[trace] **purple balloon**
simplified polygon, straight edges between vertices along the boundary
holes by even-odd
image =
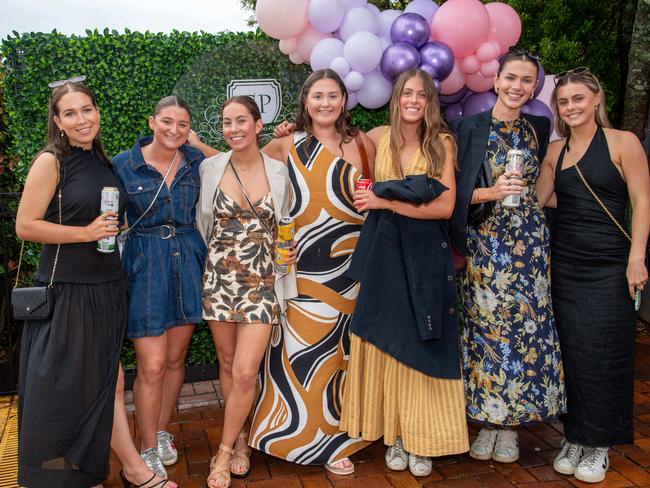
[[[445,108],[444,115],[445,119],[448,123],[463,117],[463,106],[459,103],[455,103]]]
[[[545,80],[545,72],[543,67],[541,63],[538,62],[538,71],[537,84],[536,88],[534,92],[534,98],[537,98],[541,92],[544,86]]]
[[[421,47],[420,52],[422,63],[430,65],[436,69],[437,76],[433,76],[439,80],[443,80],[449,76],[453,68],[455,59],[453,52],[446,44],[439,42],[428,42]]]
[[[421,63],[419,67],[419,68],[427,73],[434,79],[438,76],[436,68],[430,65],[425,63]]]
[[[422,46],[430,39],[431,31],[430,25],[423,16],[415,13],[404,13],[395,19],[391,27],[390,32],[391,39],[393,43],[403,42],[408,43],[419,49]]]
[[[382,73],[387,79],[392,81],[402,73],[410,69],[417,68],[420,64],[420,55],[416,48],[410,44],[402,42],[398,42],[388,47],[383,53],[380,64],[380,69]]]
[[[457,92],[449,95],[439,95],[440,103],[451,105],[460,102],[463,97],[468,90],[465,86]]]
[[[521,109],[523,113],[535,115],[539,116],[543,116],[549,119],[551,123],[551,133],[553,129],[554,123],[553,113],[550,108],[545,104],[541,101],[537,99],[533,99],[524,104]]]
[[[466,100],[476,93],[466,87],[464,87],[468,89],[467,90],[460,101],[461,104],[464,104]]]
[[[476,93],[469,97],[463,104],[463,116],[468,116],[487,111],[493,107],[497,100],[496,94],[489,92]]]
[[[440,92],[441,84],[440,80],[434,78],[434,83],[436,91],[436,94],[439,94]]]

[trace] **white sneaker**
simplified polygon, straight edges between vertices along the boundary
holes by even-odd
[[[392,470],[397,471],[402,471],[406,469],[409,463],[409,455],[404,451],[400,436],[397,436],[395,444],[387,449],[385,456],[386,465]]]
[[[579,480],[590,483],[595,483],[603,481],[609,466],[608,452],[608,448],[586,448],[586,453],[579,463],[575,471],[574,476]]]
[[[155,474],[161,478],[166,479],[169,477],[158,454],[157,449],[153,448],[149,448],[141,452],[140,456],[144,460],[146,464]]]
[[[165,431],[159,431],[157,434],[157,451],[163,465],[168,466],[175,464],[178,459],[178,453],[174,443],[173,444],[174,436]]]
[[[410,473],[414,476],[419,477],[428,476],[432,471],[432,459],[429,457],[420,456],[408,453],[408,465]]]
[[[585,448],[578,444],[571,443],[565,440],[562,441],[562,448],[554,460],[553,467],[556,472],[567,475],[573,475],[585,452]]]
[[[496,439],[494,451],[492,458],[495,461],[503,463],[511,463],[517,461],[519,458],[518,435],[516,431],[509,429],[498,429]]]
[[[493,454],[497,435],[497,431],[496,429],[484,427],[480,431],[478,436],[472,444],[469,454],[472,458],[479,460],[486,460],[491,459]]]

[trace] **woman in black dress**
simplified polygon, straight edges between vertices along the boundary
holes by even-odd
[[[56,488],[89,488],[107,478],[109,471],[109,451],[111,444],[124,466],[121,475],[125,486],[162,487],[167,482],[154,476],[137,453],[130,438],[122,393],[123,387],[119,358],[125,330],[127,309],[127,288],[118,253],[99,253],[96,248],[98,239],[117,234],[117,212],[100,213],[101,188],[119,186],[99,137],[99,114],[93,93],[76,79],[55,82],[48,115],[48,143],[35,159],[27,177],[16,220],[16,233],[21,239],[45,244],[34,280],[40,284],[47,284],[53,279],[54,310],[47,320],[25,322],[22,338],[19,391],[19,482],[21,486]],[[124,206],[124,199],[120,198],[120,213]],[[176,487],[172,482],[166,488]]]
[[[552,295],[564,366],[567,397],[567,414],[562,418],[566,440],[554,463],[555,470],[587,482],[602,482],[608,467],[608,446],[633,442],[632,406],[635,341],[635,321],[634,298],[636,290],[642,290],[648,279],[647,267],[644,262],[650,221],[650,184],[647,160],[639,140],[633,133],[612,129],[606,115],[604,94],[596,77],[585,67],[558,74],[552,100],[558,119],[558,132],[564,138],[551,144],[537,185],[539,200],[542,205],[555,193],[557,197],[557,217],[552,246]],[[628,198],[632,205],[632,225],[629,233],[625,220]]]

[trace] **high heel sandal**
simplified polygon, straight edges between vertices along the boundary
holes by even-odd
[[[168,480],[164,479],[157,483],[153,485],[148,485],[156,476],[155,472],[148,480],[141,484],[135,484],[126,478],[123,470],[120,470],[119,474],[124,487],[125,488],[161,488],[165,487],[170,488],[177,488],[176,484]]]
[[[231,476],[237,478],[244,478],[249,474],[250,470],[250,457],[252,450],[247,443],[248,438],[248,434],[244,432],[241,432],[237,439],[244,439],[246,447],[241,449],[237,449],[237,441],[235,444],[234,454],[231,458],[230,464],[230,468]],[[233,471],[232,466],[234,460],[238,460],[242,466],[246,467],[246,471],[242,472]]]
[[[231,456],[236,452],[224,444],[220,444],[217,454],[210,459],[210,472],[206,481],[206,488],[214,488],[209,485],[209,481],[222,482],[227,483],[219,488],[229,488],[231,483],[230,461],[226,464],[217,464],[216,459],[219,451],[223,451],[227,453]]]

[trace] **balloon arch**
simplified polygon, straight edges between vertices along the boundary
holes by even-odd
[[[483,4],[478,0],[448,0],[440,6],[431,0],[412,0],[404,10],[381,10],[364,0],[257,0],[256,12],[258,24],[267,35],[280,40],[278,48],[296,64],[307,63],[313,70],[331,68],[341,76],[349,92],[348,109],[359,105],[371,109],[382,107],[389,101],[394,80],[401,73],[412,68],[422,68],[434,78],[447,121],[487,110],[497,101],[493,89],[493,81],[499,66],[498,58],[519,40],[522,27],[520,17],[513,8],[501,2]],[[524,111],[553,118],[547,103],[536,98],[525,104]],[[546,78],[541,64],[535,97],[541,93]]]

